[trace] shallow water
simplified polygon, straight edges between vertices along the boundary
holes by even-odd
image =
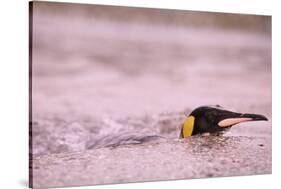
[[[111,183],[225,176],[271,173],[271,40],[271,36],[265,33],[217,29],[159,25],[130,23],[91,18],[87,19],[47,15],[37,12],[34,27],[32,77],[32,145],[34,186],[39,187]],[[268,122],[250,122],[235,126],[223,136],[196,136],[183,140],[179,140],[180,127],[187,115],[197,106],[219,104],[227,109],[239,112],[263,114],[269,118]]]
[[[191,137],[185,140],[177,141],[169,141],[158,143],[148,143],[136,145],[126,145],[114,148],[104,148],[82,152],[61,154],[56,154],[38,157],[34,159],[34,179],[36,186],[45,187],[71,185],[73,186],[78,185],[101,184],[161,180],[197,178],[224,176],[230,176],[260,174],[271,174],[271,142],[269,138],[259,137],[217,137],[209,136],[207,137]]]

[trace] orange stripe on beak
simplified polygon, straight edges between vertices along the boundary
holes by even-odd
[[[219,122],[218,125],[221,127],[226,127],[234,125],[239,123],[254,120],[251,118],[229,118],[225,119]]]

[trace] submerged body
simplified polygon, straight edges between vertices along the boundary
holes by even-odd
[[[255,114],[246,114],[233,112],[223,109],[219,105],[215,106],[202,106],[197,108],[193,110],[190,114],[185,120],[181,128],[180,138],[186,138],[190,136],[199,134],[208,135],[206,134],[219,135],[225,131],[229,130],[232,126],[242,122],[251,121],[267,120],[266,116]],[[127,132],[123,132],[125,133],[112,134],[105,136],[103,136],[93,142],[87,143],[87,149],[94,149],[106,147],[116,147],[121,145],[130,144],[140,144],[155,141],[166,140],[170,139],[157,133],[151,133],[143,132],[139,133]]]

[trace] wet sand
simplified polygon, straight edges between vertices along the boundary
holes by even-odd
[[[33,187],[67,186],[177,179],[260,174],[271,174],[271,36],[267,33],[239,30],[227,30],[220,28],[169,26],[145,23],[114,21],[92,17],[86,18],[57,15],[52,16],[40,11],[35,11],[33,48],[32,81],[32,127]],[[268,122],[244,123],[234,127],[223,136],[196,136],[183,140],[178,140],[181,125],[185,117],[197,106],[219,104],[227,109],[242,112],[263,114],[269,118]],[[146,136],[161,136],[150,141]]]

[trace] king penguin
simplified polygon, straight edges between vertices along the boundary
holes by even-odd
[[[195,109],[190,114],[185,120],[181,127],[180,138],[186,138],[194,135],[206,133],[214,134],[218,134],[223,131],[227,130],[233,126],[240,123],[250,121],[266,121],[268,120],[265,116],[257,114],[241,113],[234,112],[223,109],[221,106],[217,105],[215,106],[202,106]]]

